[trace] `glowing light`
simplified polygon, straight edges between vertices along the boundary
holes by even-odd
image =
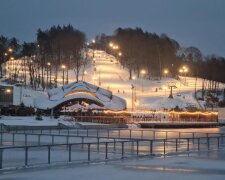
[[[117,54],[120,56],[122,56],[122,53],[120,52]]]
[[[80,94],[84,94],[88,95],[93,96],[95,97],[96,95],[94,93],[86,91],[81,90],[77,90],[77,91],[70,92],[65,95],[64,98],[70,96]]]
[[[13,52],[13,49],[11,48],[8,49],[9,52]]]
[[[12,60],[14,60],[14,57],[9,58]]]
[[[169,72],[166,68],[164,71],[164,74],[168,74]]]
[[[4,91],[8,94],[11,93],[11,89],[7,89]]]
[[[87,71],[84,71],[84,75],[87,75],[88,74]]]
[[[9,54],[5,53],[3,54],[6,56]]]
[[[62,65],[61,68],[64,69],[67,67],[64,65]]]
[[[132,79],[135,80],[136,78],[136,76],[132,76]]]
[[[46,64],[49,66],[52,64],[49,62]]]
[[[141,70],[141,74],[145,75],[146,74],[146,70],[142,69],[144,70]]]
[[[113,47],[113,43],[111,41],[109,44],[110,47]]]
[[[93,38],[92,43],[96,43],[95,38],[94,40]]]

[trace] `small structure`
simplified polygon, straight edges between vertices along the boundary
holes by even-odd
[[[50,110],[55,109],[67,111],[68,109],[71,113],[71,110],[81,110],[104,109],[111,110],[115,111],[124,110],[127,108],[125,100],[117,96],[113,95],[111,91],[108,90],[83,81],[80,81],[68,84],[61,87],[55,88],[48,90],[48,97],[43,98],[36,98],[34,102],[35,108],[42,110]]]

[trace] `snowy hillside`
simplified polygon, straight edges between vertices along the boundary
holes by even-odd
[[[133,105],[135,110],[142,109],[155,109],[153,110],[162,109],[170,109],[179,106],[180,108],[184,108],[188,106],[194,106],[200,108],[202,108],[193,96],[196,83],[196,89],[201,89],[202,84],[202,80],[189,77],[179,77],[179,80],[174,79],[170,78],[162,78],[162,80],[150,80],[140,77],[139,79],[135,73],[133,80],[129,80],[129,74],[127,69],[122,67],[115,57],[103,51],[95,50],[94,53],[94,59],[93,56],[93,52],[91,49],[89,53],[91,60],[87,65],[86,68],[80,76],[80,79],[92,84],[96,85],[109,90],[115,95],[125,99],[127,102],[127,106],[130,110],[132,106],[132,84],[134,88],[133,91]],[[21,101],[25,103],[25,105],[30,106],[34,106],[34,99],[37,98],[43,99],[44,98],[48,98],[47,94],[47,90],[43,91],[34,91],[28,88],[14,87],[14,104],[20,104],[20,94],[22,94]],[[73,70],[69,70],[69,83],[75,81],[75,75]],[[169,99],[170,90],[168,85],[172,84],[176,87],[173,90],[174,99]],[[62,74],[59,74],[59,84],[62,80]],[[219,85],[222,87],[225,85]]]

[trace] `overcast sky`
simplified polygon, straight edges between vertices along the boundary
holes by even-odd
[[[225,56],[225,0],[0,0],[0,34],[11,37],[15,35],[21,42],[26,41],[31,41],[35,40],[36,32],[37,28],[46,29],[53,25],[71,24],[75,27],[86,33],[87,37],[91,39],[100,33],[112,34],[117,27],[140,27],[147,31],[159,34],[164,33],[178,41],[183,46],[197,46],[205,55],[210,54],[215,54]]]

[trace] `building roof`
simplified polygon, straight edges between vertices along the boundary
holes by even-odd
[[[55,88],[48,90],[48,95],[49,99],[45,98],[41,99],[39,98],[34,100],[34,104],[36,108],[41,109],[51,109],[61,105],[62,104],[66,102],[79,100],[81,99],[86,100],[92,102],[89,104],[96,104],[96,106],[99,106],[105,109],[114,110],[122,110],[126,109],[126,101],[123,99],[117,96],[113,95],[111,91],[105,89],[89,83],[82,81],[72,83],[68,84],[61,87]]]

